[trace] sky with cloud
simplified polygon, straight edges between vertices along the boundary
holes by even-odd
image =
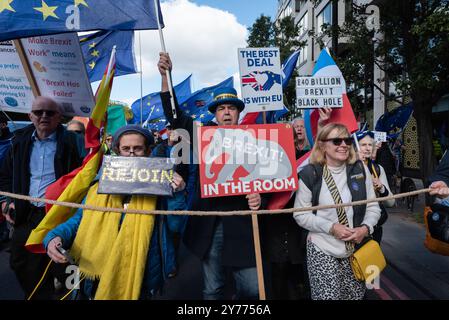
[[[185,79],[188,75],[193,74],[192,85],[194,91],[207,86],[213,85],[233,75],[238,78],[238,70],[237,49],[245,47],[248,34],[248,29],[261,14],[269,15],[274,18],[278,2],[274,0],[169,0],[160,2],[165,25],[163,32],[166,48],[170,55],[173,62],[172,80],[175,85]],[[139,32],[141,42],[143,78],[143,95],[160,90],[160,77],[156,66],[161,48],[158,30],[137,31],[135,35],[136,63],[140,66],[139,41]],[[140,97],[140,78],[138,74],[115,77],[111,99],[125,102],[130,104]],[[94,83],[93,90],[97,87],[98,83]]]

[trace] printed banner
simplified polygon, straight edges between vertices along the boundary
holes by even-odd
[[[24,113],[30,113],[32,102],[34,98],[31,86],[24,70],[13,41],[8,41],[0,42],[0,108],[5,111],[8,111]]]
[[[61,105],[64,115],[71,116],[78,116],[89,117],[95,104],[90,83],[87,74],[78,38],[76,33],[66,33],[57,35],[34,37],[20,40],[24,49],[25,55],[29,63],[34,78],[42,96],[47,96],[51,97]]]
[[[105,156],[103,160],[103,164],[99,183],[98,194],[118,194],[141,195],[164,195],[173,196],[173,191],[171,185],[173,178],[174,171],[173,169],[174,165],[169,158],[126,157],[112,156]]]
[[[201,193],[202,198],[224,196],[297,190],[298,184],[292,128],[290,124],[272,124],[268,125],[228,126],[213,126],[199,127],[198,141],[200,158],[200,171]]]
[[[279,48],[247,48],[238,50],[238,55],[241,81],[242,95],[246,112],[256,112],[278,110],[283,110],[283,99],[281,69]]]
[[[297,108],[303,109],[312,108],[321,108],[325,107],[336,108],[341,108],[343,105],[343,94],[345,91],[345,82],[342,76],[314,76],[310,77],[296,77]]]

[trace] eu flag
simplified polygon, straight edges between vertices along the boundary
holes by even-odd
[[[186,115],[191,116],[194,120],[206,123],[210,121],[214,118],[214,114],[210,113],[205,106],[212,101],[213,97],[213,93],[217,88],[224,87],[234,87],[233,76],[216,85],[209,87],[204,88],[197,91],[190,96],[186,101],[182,103],[180,101],[180,108]]]
[[[143,0],[0,0],[0,24],[2,28],[0,35],[0,41],[33,36],[46,35],[67,32],[74,32],[96,30],[125,30],[158,29],[156,13],[153,1]],[[163,27],[161,11],[159,7],[159,19]]]
[[[133,44],[134,40],[134,31],[100,31],[86,36],[80,37],[81,48],[83,53],[87,72],[90,82],[93,82],[101,80],[105,69],[109,62],[110,54],[114,45],[116,45],[116,72],[115,76],[119,76],[138,72],[136,67],[134,55],[134,48]]]
[[[163,112],[162,103],[160,97],[160,92],[159,91],[150,94],[142,98],[142,118],[149,122],[153,119],[161,118],[164,114]],[[174,87],[174,90],[179,102],[183,101],[191,95],[191,88],[190,84],[191,74],[186,79]],[[134,116],[131,122],[136,124],[140,124],[141,104],[141,99],[137,99],[131,106],[132,111]]]
[[[162,116],[162,117],[150,120],[151,121],[147,122],[147,126],[146,127],[150,130],[160,131],[164,129],[167,123],[166,117],[164,116]]]
[[[391,111],[384,114],[379,118],[376,124],[375,129],[377,131],[383,131],[387,133],[391,131],[396,130],[402,131],[408,122],[409,119],[413,112],[413,104],[409,102],[408,104],[400,106]]]

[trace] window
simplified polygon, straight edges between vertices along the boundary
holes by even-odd
[[[299,29],[299,35],[300,37],[307,31],[308,27],[308,13],[307,11],[299,21],[297,25]]]
[[[300,54],[298,60],[298,65],[300,65],[307,61],[308,55],[308,44],[305,45],[305,46],[300,49]]]
[[[332,25],[332,3],[330,3],[318,14],[317,19],[317,32],[320,33],[322,32],[322,26],[326,24],[330,25],[331,23]]]

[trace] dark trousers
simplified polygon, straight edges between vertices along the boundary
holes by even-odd
[[[28,217],[27,221],[20,225],[15,227],[10,246],[11,255],[10,258],[10,266],[14,271],[21,287],[24,292],[25,299],[29,297],[41,278],[50,260],[46,254],[37,254],[29,252],[24,246],[32,230],[37,226],[44,216],[44,210],[33,207]],[[33,296],[32,300],[53,299],[55,294],[54,281],[54,264],[48,271],[43,281]]]
[[[302,264],[293,264],[290,262],[284,262],[280,263],[271,263],[272,281],[272,298],[275,300],[294,300],[307,299],[308,293],[307,294],[308,280],[306,276],[306,271]]]

